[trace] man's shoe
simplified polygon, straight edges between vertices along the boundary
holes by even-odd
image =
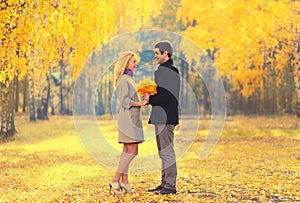
[[[164,195],[169,194],[176,194],[176,189],[173,189],[163,188],[160,190],[160,194]]]
[[[149,189],[148,192],[154,192],[162,190],[163,188],[160,184],[159,186],[153,189]]]

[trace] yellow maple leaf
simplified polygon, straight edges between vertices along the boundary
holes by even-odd
[[[137,85],[137,91],[140,95],[144,95],[146,93],[150,93],[148,94],[153,95],[157,93],[156,87],[157,87],[156,83],[153,81],[149,79],[147,79],[140,81]]]

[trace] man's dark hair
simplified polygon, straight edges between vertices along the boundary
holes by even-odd
[[[155,47],[156,49],[157,47],[160,51],[162,55],[166,50],[168,53],[168,57],[171,58],[172,56],[173,50],[171,44],[168,42],[160,42],[156,44]]]

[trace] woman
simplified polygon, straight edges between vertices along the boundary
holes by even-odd
[[[130,185],[128,181],[128,172],[129,166],[132,160],[137,156],[138,152],[138,144],[144,142],[144,136],[142,127],[142,123],[140,117],[140,107],[147,104],[147,100],[140,101],[140,100],[137,94],[136,87],[135,83],[133,79],[133,73],[136,69],[137,63],[135,54],[133,52],[129,52],[119,59],[116,65],[115,70],[115,85],[118,98],[120,105],[120,110],[118,120],[118,142],[123,144],[123,151],[120,157],[118,169],[113,179],[109,182],[110,188],[111,193],[122,194],[122,188],[126,193],[131,193],[131,189]]]

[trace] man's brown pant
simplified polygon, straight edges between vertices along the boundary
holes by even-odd
[[[163,125],[155,125],[155,128],[156,140],[159,153],[159,156],[162,161],[162,181],[161,185],[165,188],[172,189],[176,189],[176,179],[177,175],[176,158],[174,148],[174,131],[175,125],[167,124],[166,125],[162,124]]]

